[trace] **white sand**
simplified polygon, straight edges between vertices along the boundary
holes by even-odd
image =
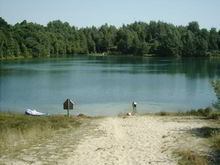
[[[137,117],[133,116],[126,118],[108,118],[104,120],[100,124],[96,131],[100,131],[104,133],[103,136],[96,137],[90,136],[83,140],[78,146],[73,155],[66,160],[64,164],[71,164],[86,165],[90,164],[99,165],[104,165],[102,164],[111,165],[113,164],[118,165],[139,165],[156,164],[171,165],[177,162],[172,153],[174,149],[178,148],[179,142],[177,142],[177,138],[181,136],[181,129],[190,130],[191,128],[200,127],[204,126],[204,123],[193,122],[177,122],[174,117]],[[164,119],[168,119],[168,122],[164,121]]]
[[[133,116],[124,118],[114,117],[110,117],[99,120],[94,120],[90,126],[82,127],[83,129],[79,132],[62,134],[43,143],[29,148],[12,158],[10,155],[0,158],[0,164],[58,164],[81,165],[145,165],[149,164],[158,165],[170,165],[177,164],[177,158],[171,153],[177,149],[196,149],[202,151],[204,147],[199,148],[198,146],[199,138],[186,133],[189,130],[206,126],[207,122],[203,120],[195,119],[188,117],[167,117],[145,116],[140,116],[138,117]]]

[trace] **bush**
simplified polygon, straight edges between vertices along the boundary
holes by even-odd
[[[196,116],[202,116],[206,117],[210,116],[213,110],[209,107],[208,107],[204,109],[201,108],[197,110],[193,110],[186,112],[186,114]]]
[[[216,103],[213,104],[213,105],[216,109],[220,110],[220,80],[215,80],[213,81],[212,82],[212,86],[216,95],[217,99]]]
[[[210,115],[209,118],[212,119],[216,120],[220,119],[220,114],[216,113],[214,113]]]
[[[161,116],[166,116],[170,114],[167,112],[159,112],[158,115]]]

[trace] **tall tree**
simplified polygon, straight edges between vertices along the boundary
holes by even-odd
[[[219,48],[218,49],[218,44],[219,36],[216,30],[216,28],[211,28],[209,38],[209,49],[212,50],[218,50]]]

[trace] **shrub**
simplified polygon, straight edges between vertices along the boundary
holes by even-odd
[[[159,112],[158,115],[161,116],[168,116],[170,114],[167,112]]]
[[[215,80],[213,81],[212,82],[212,86],[216,95],[217,99],[216,103],[213,104],[213,105],[216,109],[220,110],[220,80]]]

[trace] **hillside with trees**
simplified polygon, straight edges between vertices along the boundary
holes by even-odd
[[[204,29],[200,29],[198,22],[191,22],[186,26],[175,26],[172,24],[152,21],[148,23],[142,22],[136,22],[117,28],[114,26],[105,24],[100,27],[94,27],[79,28],[72,26],[68,23],[57,20],[49,22],[47,26],[25,21],[12,25],[8,24],[4,19],[0,17],[0,59],[14,58],[19,57],[33,57],[56,56],[62,56],[83,55],[100,53],[122,55],[132,55],[143,56],[143,55],[168,57],[192,57],[199,56],[197,57],[210,56],[220,56],[220,29],[218,32],[216,28],[211,28],[210,30]]]

